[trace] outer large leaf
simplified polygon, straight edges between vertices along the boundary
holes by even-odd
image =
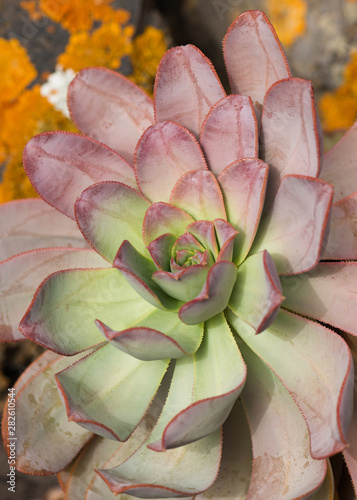
[[[93,247],[106,259],[113,262],[119,247],[124,240],[129,240],[139,251],[146,252],[142,238],[142,226],[145,213],[150,205],[149,201],[133,189],[121,183],[115,182],[102,182],[87,188],[78,198],[75,205],[75,211],[78,224],[83,234]]]
[[[357,182],[357,162],[356,158],[357,122],[345,133],[342,138],[331,150],[326,153],[321,171],[321,178],[334,185],[335,192],[334,195],[334,201],[340,200],[350,195],[356,190]]]
[[[180,124],[187,128],[197,136],[199,135],[202,123],[211,107],[225,96],[225,92],[211,63],[202,53],[199,49],[192,45],[171,48],[161,60],[156,76],[154,97],[156,121],[161,122],[167,120],[171,120]]]
[[[137,171],[138,181],[142,191],[152,202],[168,202],[173,188],[178,179],[186,172],[198,169],[208,169],[201,149],[193,135],[185,128],[173,122],[165,121],[166,122],[156,124],[147,129],[141,137],[136,150],[135,157],[135,166]]]
[[[242,398],[251,430],[253,446],[253,458],[252,476],[247,500],[265,500],[269,498],[275,498],[281,500],[304,498],[316,490],[323,482],[327,469],[325,460],[314,460],[310,455],[309,449],[310,445],[308,428],[300,411],[290,394],[272,371],[242,342],[240,346],[248,367],[248,375]]]
[[[185,323],[190,325],[200,323],[208,319],[224,310],[228,304],[236,278],[236,267],[232,262],[224,261],[218,261],[210,269],[208,274],[206,283],[201,292],[196,298],[186,303],[180,308],[179,315],[180,319]]]
[[[102,267],[106,265],[102,258],[92,250],[86,249],[52,248],[54,249],[44,249],[28,252],[15,256],[0,264],[0,342],[3,341],[7,342],[17,340],[23,340],[24,336],[18,331],[18,326],[26,309],[31,301],[38,285],[50,274],[60,269],[78,268],[82,266],[87,268],[94,267]]]
[[[71,247],[84,248],[88,247],[74,222],[51,207],[41,199],[25,199],[8,202],[0,205],[0,261],[4,260],[16,254],[34,249],[46,247]]]
[[[143,319],[137,322],[130,328],[118,332],[111,329],[97,321],[97,325],[105,336],[114,346],[131,355],[139,359],[148,361],[160,359],[169,359],[181,357],[196,352],[202,340],[203,332],[203,325],[185,325],[178,317],[177,313],[173,313],[156,309]]]
[[[126,160],[132,163],[135,146],[144,130],[154,122],[152,101],[145,92],[133,83],[118,73],[107,69],[94,67],[81,70],[69,86],[68,95],[68,102],[72,118],[81,131],[99,141],[106,144],[123,156]]]
[[[192,217],[182,210],[175,206],[165,203],[155,203],[150,206],[145,215],[143,226],[143,237],[144,241],[147,245],[157,238],[167,233],[173,233],[177,238],[185,232],[187,226],[195,220]]]
[[[290,77],[290,71],[282,47],[272,26],[264,13],[260,11],[247,11],[240,16],[231,24],[223,43],[225,60],[229,77],[232,93],[247,95],[251,97],[254,103],[262,104],[266,92],[273,83],[279,80]]]
[[[355,494],[357,491],[357,387],[355,383],[354,392],[354,404],[353,415],[350,427],[348,431],[347,439],[349,446],[343,452],[350,474],[353,483]],[[357,360],[354,356],[354,361],[355,371],[357,374]]]
[[[258,147],[258,139],[257,120],[255,116],[254,109],[250,98],[239,95],[230,95],[218,102],[210,111],[203,124],[200,139],[202,145],[207,158],[210,169],[217,177],[229,164],[242,158],[253,157],[257,157]]]
[[[320,159],[323,149],[319,141],[318,124],[312,84],[305,80],[295,78],[276,82],[269,90],[264,101],[261,125],[260,142],[261,158],[270,165],[270,169],[265,209],[269,208],[273,201],[282,179],[286,174],[297,174],[315,177],[319,174]]]
[[[272,259],[267,251],[263,251],[248,258],[238,267],[236,281],[229,302],[229,306],[234,313],[249,324],[259,333],[271,325],[278,313],[280,305],[284,299],[281,292],[279,277]]]
[[[218,178],[218,181],[222,190],[225,205],[227,212],[227,219],[239,233],[235,241],[234,255],[233,260],[237,263],[241,263],[248,253],[253,241],[259,222],[264,203],[266,186],[268,175],[268,165],[258,159],[244,159],[233,163],[224,169]]]
[[[315,458],[324,458],[344,449],[346,445],[346,435],[352,412],[353,368],[350,352],[346,343],[339,335],[318,324],[282,310],[272,325],[259,335],[255,335],[255,331],[249,326],[228,310],[227,316],[232,325],[247,344],[274,372],[284,384],[303,413],[310,432],[311,446],[311,455]]]
[[[357,262],[326,262],[317,264],[317,266],[308,273],[301,274],[295,277],[283,277],[281,282],[283,287],[283,292],[286,298],[283,307],[295,312],[315,319],[346,331],[357,336],[357,310],[356,306],[357,284]]]
[[[357,231],[355,230],[357,222],[357,190],[355,193],[337,202],[332,206],[329,237],[328,238],[326,247],[322,254],[322,259],[333,260],[357,260]]]
[[[226,419],[234,403],[242,390],[246,375],[246,367],[222,313],[205,322],[205,335],[201,347],[192,358],[185,357],[177,359],[168,398],[160,418],[161,432],[155,434],[157,441],[151,442],[150,448],[160,451],[181,446],[206,436],[221,426]]]
[[[5,407],[3,422],[3,435],[6,445],[14,442],[16,450],[16,468],[22,472],[38,475],[48,475],[55,474],[68,465],[82,447],[91,438],[91,433],[68,421],[66,413],[57,390],[54,375],[57,371],[71,364],[75,359],[62,358],[52,353],[46,352],[31,365],[26,370],[15,384],[16,398],[15,402],[16,410],[16,421],[15,440],[11,433],[11,423],[7,421],[8,414]]]
[[[164,453],[157,453],[149,449],[144,445],[131,457],[121,465],[112,469],[98,471],[110,488],[116,494],[128,493],[133,496],[152,499],[165,498],[192,497],[209,488],[213,483],[218,473],[221,453],[221,445],[220,432],[216,432],[196,442],[175,450],[169,450]]]
[[[70,367],[58,373],[56,377],[61,396],[65,403],[69,420],[76,422],[82,426],[104,437],[124,441],[130,436],[143,417],[154,396],[165,373],[169,362],[163,360],[147,362],[136,359],[108,344],[98,349]]]
[[[38,135],[30,140],[25,147],[23,160],[26,172],[37,192],[43,199],[63,213],[74,219],[74,202],[79,194],[90,185],[100,181],[109,180],[122,182],[133,188],[137,187],[133,168],[121,157],[106,146],[92,139],[75,134],[64,132],[49,132]]]
[[[226,220],[226,214],[222,194],[217,181],[211,172],[203,170],[195,170],[185,174],[179,179],[171,193],[170,203],[184,210],[196,220],[213,220],[219,218]]]
[[[125,329],[152,311],[153,307],[141,298],[127,283],[125,279],[117,269],[103,269],[69,270],[53,274],[46,279],[38,290],[28,311],[21,323],[21,331],[28,338],[61,354],[70,355],[85,350],[104,341],[94,322],[98,319],[118,330]]]
[[[195,497],[195,500],[211,500],[230,499],[234,493],[234,500],[245,500],[249,487],[251,473],[252,453],[252,445],[250,437],[250,431],[242,405],[240,400],[237,400],[232,410],[223,427],[223,433],[224,443],[219,474],[217,479],[209,490]]]
[[[299,176],[286,176],[282,181],[270,213],[261,221],[251,252],[255,253],[265,249],[270,253],[280,274],[298,274],[313,268],[318,261],[326,233],[333,193],[333,188],[324,182],[314,178]]]

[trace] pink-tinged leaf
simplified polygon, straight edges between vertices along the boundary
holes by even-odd
[[[331,212],[330,230],[326,246],[320,258],[328,260],[357,260],[357,233],[356,229],[357,223],[357,191],[351,195],[333,204]]]
[[[24,150],[23,160],[26,172],[37,192],[44,200],[56,209],[74,219],[74,204],[76,199],[85,188],[100,181],[110,180],[124,183],[135,189],[137,185],[133,168],[120,156],[108,147],[92,139],[68,132],[48,132],[36,136],[29,141]]]
[[[336,500],[335,491],[335,487],[333,471],[331,465],[330,461],[331,460],[327,459],[327,472],[324,480],[322,484],[318,490],[310,496],[309,495],[309,500]]]
[[[208,491],[196,496],[194,500],[215,500],[232,498],[232,492],[234,492],[234,500],[246,500],[250,482],[252,457],[252,446],[249,427],[246,418],[241,402],[238,398],[229,416],[223,426],[223,434],[224,444],[222,452],[222,458],[218,478]]]
[[[146,252],[142,237],[142,226],[146,210],[150,207],[150,202],[135,190],[121,183],[115,182],[102,182],[87,188],[77,199],[75,206],[75,213],[78,224],[85,238],[93,247],[100,254],[110,262],[113,262],[119,247],[124,240],[129,240],[139,251]]]
[[[225,205],[227,212],[227,218],[229,222],[239,233],[235,239],[233,261],[238,264],[242,262],[248,253],[251,246],[257,230],[264,202],[266,185],[268,176],[268,165],[258,159],[243,159],[228,166],[220,175],[218,179],[223,195]]]
[[[357,153],[356,145],[357,137],[357,121],[353,126],[349,129],[337,144],[329,151],[325,155],[320,175],[322,179],[334,185],[335,192],[334,195],[334,202],[338,201],[350,195],[356,191],[357,181],[357,161],[356,157]]]
[[[349,445],[343,452],[344,457],[351,477],[355,493],[357,493],[357,388],[356,383],[354,387],[354,392],[353,415],[350,427],[348,431],[347,437],[347,441]],[[357,358],[354,356],[354,363],[355,373],[357,373]]]
[[[66,500],[80,499],[91,500],[103,500],[103,494],[106,500],[115,500],[116,496],[112,493],[102,479],[96,472],[96,468],[107,468],[116,466],[129,458],[143,443],[152,431],[158,415],[162,408],[162,401],[165,396],[160,386],[159,391],[144,417],[128,440],[124,443],[108,439],[104,439],[96,436],[89,442],[74,462],[71,468],[67,468],[68,477],[65,495]],[[124,494],[120,498],[123,500],[131,500],[129,496]]]
[[[157,427],[148,447],[156,451],[161,451],[182,446],[208,435],[218,429],[228,417],[233,405],[243,388],[246,376],[246,367],[230,330],[222,313],[208,321],[205,325],[205,335],[199,350],[191,358],[185,357],[176,361],[174,372],[168,396]]]
[[[131,327],[121,331],[114,331],[99,321],[95,322],[102,333],[111,344],[124,352],[139,359],[148,361],[162,359],[178,358],[186,355],[190,355],[196,352],[202,340],[203,332],[203,324],[190,326],[186,325],[179,320],[177,313],[172,313],[156,309],[140,321],[133,320]]]
[[[158,269],[166,271],[170,270],[171,253],[173,248],[176,241],[176,236],[170,233],[166,233],[153,240],[147,247],[151,257]]]
[[[222,85],[210,61],[202,53],[199,49],[192,45],[171,48],[163,57],[158,68],[155,82],[154,101],[156,122],[171,120],[180,124],[187,128],[198,137],[202,124],[211,107],[226,95]]]
[[[215,232],[218,243],[220,249],[217,257],[217,261],[223,260],[227,260],[231,261],[233,256],[233,252],[235,240],[238,233],[231,224],[221,219],[216,219],[214,222]]]
[[[198,143],[192,134],[182,126],[174,122],[167,121],[156,124],[147,129],[140,139],[135,154],[135,164],[139,186],[144,195],[154,202],[169,202],[171,191],[178,180],[184,173],[198,169],[206,170],[207,166],[201,149]]]
[[[271,498],[282,500],[305,498],[318,489],[324,480],[327,468],[326,461],[313,459],[310,454],[309,432],[300,410],[287,390],[276,376],[242,341],[240,345],[247,367],[249,375],[247,379],[242,397],[252,435],[253,451],[253,457],[252,475],[247,500],[264,500]]]
[[[205,321],[224,310],[227,306],[236,278],[236,267],[233,263],[226,261],[219,261],[210,268],[205,285],[200,294],[194,299],[184,304],[179,311],[179,316],[182,321],[187,324],[196,324]]]
[[[192,495],[194,496],[209,488],[215,480],[218,473],[221,454],[221,436],[219,430],[201,440],[175,450],[169,450],[164,453],[157,453],[147,448],[145,444],[124,463],[112,469],[102,469],[97,471],[115,495],[120,494],[120,498],[125,498],[126,494],[141,498],[150,498],[154,499],[165,498],[175,498],[188,497],[192,500]]]
[[[113,263],[114,267],[120,270],[124,277],[137,293],[152,305],[161,309],[170,309],[177,310],[181,306],[179,302],[166,294],[156,283],[152,278],[153,273],[157,270],[152,260],[142,255],[126,239],[120,247]]]
[[[138,321],[152,311],[153,307],[141,298],[128,284],[118,270],[111,268],[107,269],[80,269],[57,272],[53,274],[46,279],[38,289],[28,310],[20,325],[21,332],[27,337],[39,344],[61,354],[70,355],[83,351],[94,345],[101,345],[104,339],[96,327],[95,320],[100,320],[116,329],[121,330],[131,326],[134,316]]]
[[[155,272],[152,276],[153,281],[163,290],[169,295],[181,301],[186,302],[195,298],[200,294],[206,282],[209,269],[207,265],[196,264],[175,273],[162,271]]]
[[[282,282],[283,292],[286,298],[283,307],[297,313],[317,320],[343,330],[349,333],[357,336],[357,310],[356,306],[357,286],[357,262],[319,262],[316,267],[307,273],[292,277],[282,277],[281,284]]]
[[[3,432],[4,444],[16,443],[16,467],[19,471],[35,475],[51,475],[58,472],[69,464],[93,434],[68,421],[66,413],[57,390],[54,376],[56,372],[68,366],[78,358],[73,359],[63,358],[52,353],[46,352],[31,364],[15,384],[16,430],[16,442],[8,433],[11,424],[7,410],[3,415]]]
[[[266,249],[272,256],[279,274],[297,274],[308,271],[315,266],[319,259],[322,247],[325,241],[328,228],[329,217],[333,194],[333,187],[318,179],[301,176],[287,176],[283,179],[270,212],[261,221],[251,252],[255,253]]]
[[[254,328],[257,334],[261,332],[271,325],[275,319],[279,311],[280,306],[284,299],[281,291],[281,287],[279,277],[273,261],[268,252],[265,250],[249,257],[238,267],[236,281],[229,302],[229,306],[235,314],[245,321]]]
[[[17,254],[38,248],[61,247],[87,248],[88,246],[80,232],[75,222],[64,216],[56,210],[40,199],[25,199],[23,200],[17,200],[6,203],[0,205],[0,262]]]
[[[182,210],[172,205],[163,202],[152,204],[146,212],[143,224],[143,238],[146,245],[148,245],[155,239],[167,233],[173,233],[177,238],[185,232],[187,225],[195,221],[192,217]]]
[[[267,364],[283,383],[304,415],[310,434],[311,457],[318,459],[325,458],[342,450],[347,446],[346,435],[352,415],[353,369],[350,351],[345,341],[336,333],[319,324],[296,315],[281,310],[277,318],[271,326],[259,335],[255,335],[255,330],[227,309],[227,318],[244,342]]]
[[[88,249],[53,248],[51,249],[41,249],[28,252],[15,256],[1,263],[0,264],[0,342],[8,342],[22,340],[25,338],[18,330],[18,326],[39,284],[50,274],[61,269],[77,268],[82,266],[87,268],[94,267],[101,267],[106,266],[106,262],[92,250]]]
[[[59,390],[66,407],[68,419],[106,438],[124,441],[129,437],[141,420],[157,391],[168,365],[168,361],[161,360],[148,362],[141,361],[108,344],[99,348],[73,365],[57,374],[56,378]],[[85,380],[85,390],[83,390],[83,380]]]
[[[260,148],[261,158],[270,166],[265,205],[265,212],[270,207],[279,188],[282,178],[289,174],[296,174],[317,177],[320,169],[320,160],[323,150],[323,145],[319,143],[318,120],[312,85],[311,82],[302,79],[294,78],[275,83],[269,90],[264,101],[261,123],[260,140]]]
[[[235,20],[230,27],[223,42],[224,56],[231,87],[232,93],[250,96],[254,105],[262,105],[265,94],[271,85],[279,80],[290,77],[290,70],[284,52],[273,27],[263,12],[252,10],[244,13]]]
[[[204,248],[208,249],[212,254],[212,256],[216,259],[218,255],[219,251],[215,230],[215,226],[213,222],[206,220],[199,220],[187,226],[187,231],[191,234],[202,244]]]
[[[124,157],[129,163],[133,163],[133,156],[137,142],[145,129],[154,123],[153,102],[147,94],[132,82],[118,73],[104,68],[93,67],[82,69],[71,83],[68,90],[68,103],[72,119],[82,132],[107,145]]]
[[[217,176],[229,165],[235,161],[244,158],[258,156],[258,130],[257,121],[251,99],[248,97],[240,95],[230,95],[218,102],[210,111],[203,124],[200,139],[210,170]]]
[[[226,214],[221,190],[217,181],[213,174],[209,171],[205,170],[196,170],[184,174],[178,181],[172,191],[170,199],[170,203],[184,210],[196,220],[212,220],[219,218],[226,220]]]

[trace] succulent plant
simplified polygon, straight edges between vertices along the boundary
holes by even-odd
[[[224,55],[232,93],[228,97],[209,60],[193,45],[171,48],[162,59],[156,76],[154,102],[131,82],[115,72],[99,68],[83,69],[69,87],[68,102],[73,120],[85,135],[60,132],[42,134],[31,139],[24,151],[24,169],[41,198],[12,202],[0,207],[1,224],[3,228],[1,275],[1,340],[18,341],[29,338],[47,349],[16,382],[17,469],[31,474],[58,474],[67,499],[153,498],[240,499],[332,499],[335,485],[328,457],[342,451],[356,489],[357,482],[357,418],[353,411],[355,340],[357,333],[357,230],[356,126],[323,158],[322,139],[311,82],[292,77],[282,49],[272,26],[261,11],[248,11],[234,21],[224,40]],[[9,439],[6,408],[3,425],[4,444]]]

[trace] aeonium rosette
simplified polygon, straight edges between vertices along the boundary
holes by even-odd
[[[86,136],[58,132],[39,135],[29,142],[24,153],[24,167],[42,199],[7,204],[3,217],[6,235],[4,251],[22,253],[3,261],[2,340],[21,340],[24,336],[49,349],[18,379],[17,410],[18,418],[17,469],[34,474],[58,473],[67,499],[126,497],[126,493],[141,498],[175,497],[265,499],[328,498],[335,488],[327,457],[343,450],[354,482],[356,478],[356,432],[353,424],[347,438],[352,409],[353,375],[352,355],[343,337],[325,326],[329,323],[353,336],[357,334],[352,308],[356,306],[356,265],[340,259],[356,259],[356,235],[340,235],[353,217],[354,188],[334,173],[342,158],[350,166],[348,134],[322,162],[321,136],[310,82],[292,77],[274,30],[262,12],[254,11],[241,15],[230,27],[224,42],[224,54],[233,94],[227,96],[209,60],[192,45],[171,49],[162,60],[156,77],[154,102],[126,78],[107,70],[92,67],[80,72],[69,88],[68,100],[73,119]],[[30,305],[17,330],[24,309],[41,281]],[[338,299],[331,294],[332,283],[340,289]],[[86,248],[81,233],[93,249]]]

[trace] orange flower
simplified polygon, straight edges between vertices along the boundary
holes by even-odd
[[[271,21],[275,28],[280,40],[284,46],[289,46],[300,36],[306,31],[306,20],[307,6],[305,0],[267,0],[267,13]]]

